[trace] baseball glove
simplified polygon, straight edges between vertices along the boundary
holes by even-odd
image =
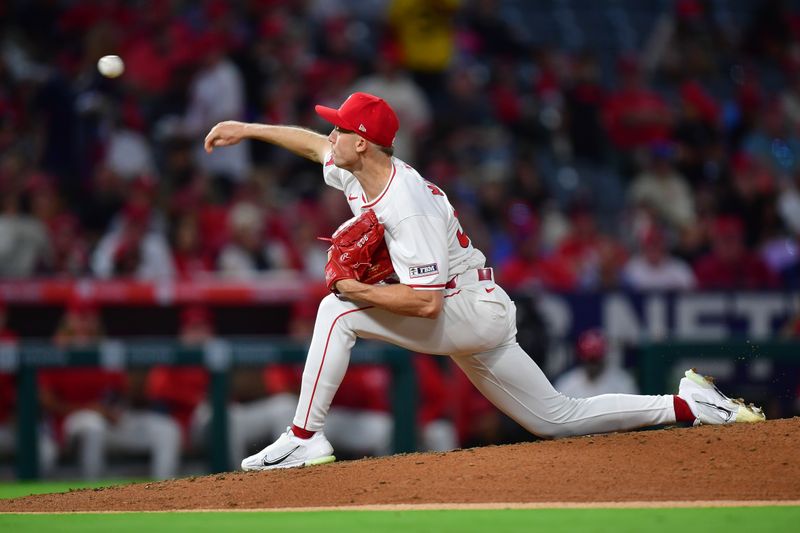
[[[363,283],[372,284],[382,281],[394,273],[388,250],[384,238],[384,229],[372,210],[367,210],[359,216],[348,221],[337,229],[330,239],[329,259],[325,268],[326,284],[332,292],[336,292],[335,287],[336,282],[343,279],[355,279]]]

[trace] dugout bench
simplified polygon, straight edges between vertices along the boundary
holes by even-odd
[[[17,450],[16,471],[18,479],[29,480],[38,478],[38,432],[39,409],[36,372],[42,368],[81,366],[96,366],[118,370],[148,368],[157,365],[203,365],[210,373],[210,401],[213,413],[209,437],[210,472],[229,472],[228,455],[227,410],[229,386],[229,371],[235,367],[262,367],[267,364],[284,363],[304,363],[308,346],[281,338],[275,339],[230,338],[213,340],[200,347],[186,347],[171,339],[158,338],[141,340],[108,340],[89,348],[62,349],[47,341],[28,341],[0,346],[0,370],[17,373]],[[391,399],[394,421],[394,452],[413,452],[416,448],[416,378],[410,352],[388,344],[362,340],[352,349],[351,364],[383,364],[389,366],[392,374]]]

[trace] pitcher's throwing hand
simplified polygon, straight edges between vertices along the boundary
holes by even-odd
[[[211,153],[215,147],[229,146],[239,143],[245,136],[246,124],[241,122],[233,121],[225,121],[214,126],[207,135],[205,139],[204,145],[206,152]]]

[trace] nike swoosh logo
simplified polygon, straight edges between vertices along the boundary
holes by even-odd
[[[698,400],[694,400],[699,404],[705,405],[716,409],[722,413],[725,418],[726,422],[730,421],[734,417],[734,412],[728,409],[721,406],[717,405],[711,403]]]
[[[358,199],[358,196],[348,195],[348,200],[350,200],[350,201]]]
[[[491,287],[493,288],[485,288],[486,293],[490,293],[494,291],[496,287]]]
[[[268,466],[279,464],[282,462],[298,449],[300,446],[298,445],[292,449],[282,456],[273,460],[268,460],[267,455],[263,459],[263,465]]]
[[[334,160],[332,156],[325,164],[325,166],[329,166],[334,165]]]

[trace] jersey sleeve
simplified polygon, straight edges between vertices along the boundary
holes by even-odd
[[[444,289],[449,269],[446,233],[446,224],[438,218],[421,215],[406,218],[390,231],[391,243],[387,240],[394,269],[401,283],[420,290],[439,290]]]
[[[332,152],[328,152],[324,158],[323,167],[323,176],[326,184],[339,190],[344,190],[343,171],[334,165]]]

